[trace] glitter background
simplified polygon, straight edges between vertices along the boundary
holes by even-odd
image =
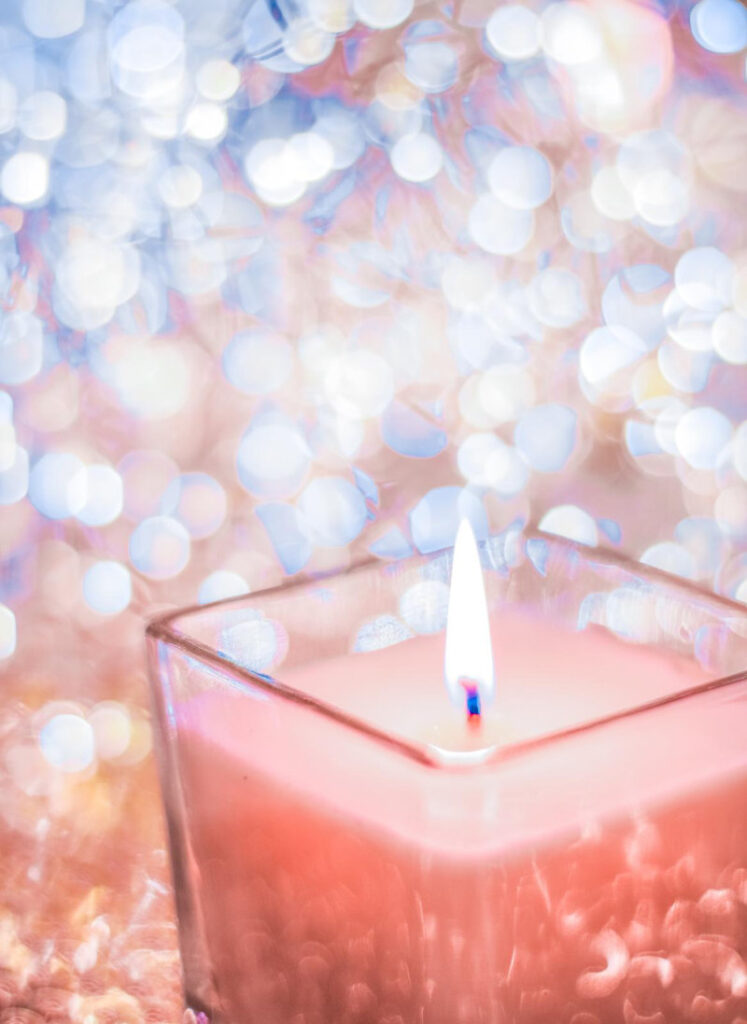
[[[1,711],[0,1021],[175,1021],[181,1015],[174,925],[153,763],[142,649],[143,617],[172,605],[210,601],[271,585],[292,574],[338,571],[366,557],[393,558],[450,544],[458,516],[469,515],[479,535],[522,519],[586,543],[609,545],[738,600],[747,600],[747,125],[744,88],[747,9],[736,0],[525,4],[397,0],[130,0],[21,0],[0,9],[0,448],[1,553],[0,646],[5,688]]]

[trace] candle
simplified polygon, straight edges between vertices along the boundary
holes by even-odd
[[[535,601],[517,600],[488,615],[473,608],[467,619],[467,652],[460,661],[442,634],[420,636],[381,650],[299,661],[278,673],[285,690],[236,677],[200,644],[184,641],[165,666],[164,632],[153,631],[167,698],[160,706],[164,779],[171,823],[188,999],[220,1020],[275,1024],[434,1024],[560,1021],[575,1024],[747,1019],[746,915],[747,893],[747,683],[711,687],[700,663],[657,646],[632,644],[600,628],[577,630]],[[480,699],[480,716],[468,715],[469,692]],[[495,654],[495,674],[483,646],[489,632]]]

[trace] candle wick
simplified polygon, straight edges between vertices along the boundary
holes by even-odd
[[[478,688],[472,681],[462,679],[460,682],[465,691],[467,715],[469,724],[475,726],[480,724],[481,720],[481,702]]]

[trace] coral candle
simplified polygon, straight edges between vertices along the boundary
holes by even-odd
[[[228,1024],[628,1024],[747,1020],[747,686],[744,679],[710,687],[711,671],[684,649],[683,622],[696,632],[719,622],[717,604],[553,541],[550,571],[538,574],[525,557],[490,574],[491,612],[485,602],[478,550],[466,526],[457,540],[446,634],[424,635],[362,654],[325,649],[325,602],[334,604],[336,635],[344,637],[363,603],[377,608],[397,597],[413,569],[370,569],[359,575],[266,597],[263,611],[289,624],[290,650],[302,649],[266,681],[228,665],[217,649],[237,623],[258,621],[250,601],[207,612],[191,638],[168,624],[151,629],[163,685],[159,716],[189,1004]],[[579,629],[578,606],[599,594],[614,595],[622,578],[636,601],[643,592],[678,644],[632,642],[599,624]],[[444,557],[415,565],[414,579],[444,572]],[[726,632],[721,652],[741,653],[739,631]]]

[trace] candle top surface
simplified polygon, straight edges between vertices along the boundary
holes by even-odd
[[[657,798],[744,765],[743,744],[732,725],[747,713],[735,702],[734,688],[710,685],[743,668],[744,637],[736,607],[601,552],[582,552],[564,543],[542,540],[542,559],[525,559],[515,552],[509,566],[498,538],[482,547],[496,695],[473,685],[461,662],[455,674],[461,703],[445,684],[444,594],[449,576],[450,554],[387,565],[366,566],[342,575],[170,617],[151,637],[177,643],[183,650],[173,684],[183,694],[170,711],[187,750],[202,750],[222,784],[235,775],[237,795],[255,778],[290,789],[334,812],[459,858],[560,830],[583,809],[608,812],[645,792]],[[469,693],[478,695],[480,715],[470,715]],[[674,700],[702,687],[706,692]]]
[[[481,726],[487,731],[488,754],[482,757],[465,710],[453,705],[443,684],[443,634],[420,636],[374,652],[341,655],[281,671],[278,699],[272,697],[273,684],[215,685],[194,694],[175,708],[175,718],[191,759],[201,750],[199,792],[208,776],[217,778],[210,800],[242,800],[244,792],[269,792],[269,786],[281,786],[333,814],[449,857],[472,859],[558,834],[580,815],[612,814],[644,793],[656,802],[744,767],[744,721],[747,705],[713,687],[686,701],[656,707],[632,720],[620,715],[703,686],[709,674],[693,660],[657,648],[629,644],[597,627],[580,631],[513,609],[491,620],[496,665],[496,699]]]
[[[444,764],[460,762],[450,754],[475,754],[474,762],[488,759],[495,750],[577,728],[671,697],[706,683],[711,676],[696,661],[655,648],[631,644],[596,626],[578,631],[547,618],[513,608],[491,616],[490,631],[495,663],[496,688],[493,702],[482,710],[479,722],[472,722],[466,695],[463,706],[456,706],[443,681],[444,633],[413,637],[379,650],[338,656],[278,671],[278,681],[375,730],[424,750],[428,758]]]
[[[457,574],[457,551],[389,565],[364,566],[334,578],[271,591],[236,603],[183,612],[164,621],[177,625],[172,634],[207,660],[244,670],[247,688],[259,674],[263,688],[404,747],[419,760],[440,765],[484,763],[547,737],[575,730],[667,700],[724,677],[742,667],[740,634],[725,603],[665,578],[649,580],[650,572],[609,553],[581,551],[564,542],[528,537],[526,558],[514,551],[507,563],[505,542],[497,535],[478,549],[471,536],[460,573],[473,578],[467,587],[447,590]],[[444,591],[458,624],[456,658],[450,658],[449,630],[444,617]],[[474,656],[474,649],[487,647],[489,657]],[[479,609],[472,597],[485,586]]]

